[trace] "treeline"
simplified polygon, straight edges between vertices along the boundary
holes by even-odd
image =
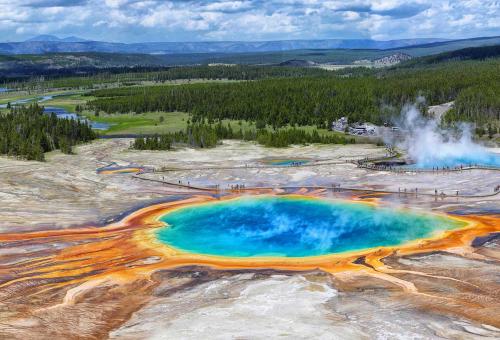
[[[332,71],[316,68],[277,66],[218,65],[211,66],[204,65],[197,66],[161,67],[154,68],[138,67],[130,68],[130,67],[90,69],[81,70],[77,69],[72,73],[71,69],[67,69],[59,73],[39,75],[34,74],[31,80],[15,82],[11,80],[7,87],[23,89],[38,88],[92,88],[96,85],[118,83],[125,85],[133,85],[143,81],[162,83],[175,80],[195,80],[199,79],[212,80],[252,80],[270,78],[303,77],[315,77],[332,75]],[[81,76],[74,76],[79,72]],[[3,79],[4,83],[9,79]]]
[[[479,125],[490,124],[494,122],[500,123],[500,82],[487,82],[470,87],[460,92],[456,97],[453,109],[446,113],[445,120],[449,122],[460,121],[466,121],[473,122]],[[499,68],[496,72],[500,72]]]
[[[152,136],[144,138],[140,137],[136,138],[133,144],[133,148],[140,150],[170,150],[172,143],[177,143],[186,144],[192,147],[201,148],[212,148],[216,146],[221,139],[231,139],[227,133],[227,128],[223,128],[224,132],[218,127],[202,123],[194,123],[192,124],[188,124],[185,131],[182,131]]]
[[[276,131],[259,130],[254,133],[251,140],[256,140],[258,143],[268,147],[286,147],[295,144],[309,144],[313,143],[330,144],[355,144],[355,139],[351,137],[346,137],[338,135],[320,135],[316,129],[311,132],[308,132],[302,129],[294,128],[290,129],[280,129]]]
[[[0,116],[0,154],[14,156],[31,160],[43,161],[45,152],[58,149],[67,154],[72,154],[72,146],[82,142],[90,141],[96,137],[90,126],[85,122],[69,119],[60,119],[54,114],[49,115],[43,113],[43,108],[35,104],[28,107],[13,108],[10,112]]]
[[[385,70],[367,75],[363,72],[360,76],[333,77],[268,79],[250,82],[193,84],[176,86],[160,86],[120,88],[94,91],[91,95],[99,97],[89,103],[89,107],[111,113],[162,111],[180,111],[192,113],[195,120],[207,119],[211,122],[223,119],[232,119],[252,121],[261,121],[275,128],[290,125],[315,125],[319,127],[329,127],[331,122],[343,116],[347,116],[351,122],[360,121],[368,121],[378,124],[384,123],[399,113],[404,104],[415,101],[418,96],[424,96],[428,105],[435,105],[454,100],[458,101],[457,111],[458,117],[466,116],[468,120],[491,119],[499,119],[500,106],[498,102],[500,78],[500,59],[484,61],[469,61],[444,63],[437,66],[420,69],[407,69]]]
[[[164,134],[162,135],[158,135],[146,137],[136,137],[133,144],[133,148],[139,150],[170,150],[172,142],[172,136],[169,134]]]
[[[258,66],[236,65],[220,65],[206,66],[199,66],[177,67],[153,74],[148,74],[149,80],[160,82],[182,79],[203,79],[216,80],[220,79],[235,80],[252,80],[268,78],[280,78],[314,76],[325,76],[332,72],[318,68],[295,67],[275,66]]]
[[[171,112],[178,111],[193,113],[195,120],[207,118],[210,122],[222,119],[230,119],[254,121],[261,121],[276,128],[288,125],[312,125],[325,126],[327,119],[348,114],[353,118],[360,118],[373,114],[373,118],[378,118],[378,107],[373,95],[369,95],[373,90],[369,80],[361,82],[357,79],[302,78],[292,79],[273,79],[251,82],[224,84],[198,84],[175,86],[159,86],[144,88],[125,88],[96,91],[92,94],[100,98],[89,103],[91,109],[113,113],[163,111]]]
[[[0,76],[0,81],[4,87],[21,90],[28,90],[58,88],[64,89],[83,88],[93,88],[97,85],[140,80],[148,80],[146,75],[155,74],[161,72],[167,69],[166,67],[141,67],[143,66],[127,67],[73,67],[52,69],[48,70],[44,69],[37,70],[22,77],[16,77]],[[21,69],[18,73],[22,73]]]
[[[5,83],[17,84],[18,86],[22,86],[22,83],[45,81],[47,82],[65,79],[90,79],[101,76],[141,73],[156,72],[167,69],[164,67],[147,67],[139,66],[129,67],[125,66],[119,67],[105,67],[83,66],[52,68],[47,68],[48,64],[36,64],[36,62],[32,62],[28,64],[16,64],[10,75],[8,68],[0,73],[0,82]],[[0,56],[1,58],[6,56]]]
[[[195,123],[188,125],[185,131],[174,133],[158,135],[144,138],[142,137],[136,138],[133,144],[133,148],[140,150],[170,150],[173,143],[179,143],[186,144],[192,147],[201,148],[213,148],[224,139],[231,139],[251,141],[257,141],[258,143],[268,147],[286,147],[293,144],[308,144],[312,143],[333,144],[354,144],[356,139],[339,135],[320,135],[316,129],[310,132],[303,129],[291,128],[280,129],[271,131],[266,129],[233,130],[230,124],[226,126],[220,122],[217,124]]]

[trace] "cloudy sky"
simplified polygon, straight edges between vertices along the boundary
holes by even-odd
[[[87,39],[124,42],[159,41],[251,40],[347,38],[370,38],[380,40],[426,37],[453,38],[500,35],[500,0],[467,0],[463,1],[421,0],[408,1],[382,0],[323,1],[319,0],[236,0],[232,1],[184,0],[167,1],[153,0],[0,0],[0,41],[19,41],[41,34],[53,34],[62,37],[74,35]]]

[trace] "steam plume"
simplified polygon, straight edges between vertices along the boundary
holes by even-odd
[[[403,140],[397,143],[399,147],[407,151],[409,158],[414,162],[416,167],[422,168],[443,167],[454,167],[474,165],[479,165],[500,166],[500,155],[491,152],[485,147],[474,142],[472,138],[472,125],[464,123],[457,124],[456,128],[448,129],[442,128],[438,119],[424,117],[415,105],[408,105],[403,108],[400,124],[398,124],[403,131]]]

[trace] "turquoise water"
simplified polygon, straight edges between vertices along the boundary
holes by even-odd
[[[486,152],[477,152],[475,153],[469,153],[461,155],[453,156],[448,156],[438,157],[438,156],[426,158],[420,161],[413,165],[414,168],[419,168],[430,169],[434,167],[438,167],[440,168],[447,167],[454,168],[462,166],[464,167],[473,166],[482,166],[500,168],[500,153]]]
[[[402,244],[412,240],[431,236],[436,232],[461,227],[463,224],[444,217],[399,211],[342,201],[333,201],[296,197],[261,196],[244,198],[185,207],[167,214],[160,219],[169,225],[156,232],[158,239],[169,246],[192,253],[237,257],[264,256],[301,257],[345,252],[383,246],[393,246]]]
[[[88,121],[91,127],[96,130],[105,130],[109,129],[110,125],[110,124],[98,122],[91,121],[78,115],[75,113],[69,112],[65,109],[60,107],[45,107],[44,109],[44,113],[49,114],[55,113],[57,117],[57,118],[64,119],[72,119],[84,121]]]
[[[302,165],[306,164],[310,162],[309,160],[299,159],[278,159],[274,160],[269,160],[265,161],[265,163],[270,165],[277,166],[293,166]]]

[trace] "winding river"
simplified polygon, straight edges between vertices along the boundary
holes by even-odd
[[[44,109],[44,113],[49,114],[56,113],[57,118],[64,119],[76,119],[88,122],[93,129],[98,130],[106,130],[111,126],[106,123],[92,121],[73,112],[70,112],[65,109],[66,108],[54,106],[45,106]],[[53,99],[57,97],[72,95],[74,93],[69,93],[61,95],[48,95],[36,97],[20,99],[15,101],[10,102],[14,106],[19,105],[23,105],[36,102],[37,103],[43,103]],[[0,104],[0,108],[6,108],[8,104]]]

